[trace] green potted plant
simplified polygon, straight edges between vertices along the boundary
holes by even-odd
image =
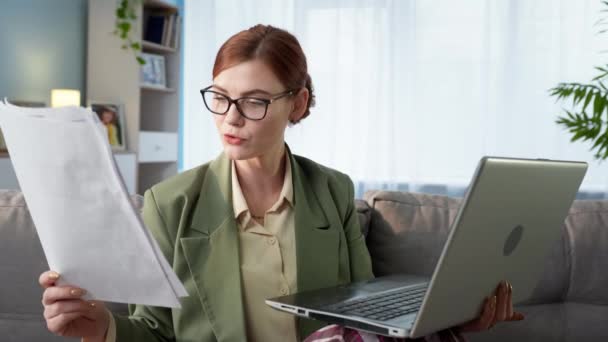
[[[565,126],[572,135],[571,142],[579,140],[588,141],[592,144],[591,151],[595,152],[594,157],[600,161],[608,159],[608,89],[604,83],[608,77],[608,65],[594,67],[600,73],[592,79],[589,83],[578,83],[572,82],[564,83],[560,83],[555,87],[549,90],[551,95],[559,100],[570,102],[571,109],[564,109],[566,116],[560,116],[556,122],[561,125]],[[608,18],[602,18],[596,24],[602,26],[608,25]],[[600,34],[608,31],[608,29],[603,29],[599,31]],[[608,7],[608,1],[601,2]],[[601,11],[608,12],[608,8]]]
[[[132,50],[138,63],[144,66],[145,60],[140,56],[141,46],[140,42],[131,36],[133,24],[137,19],[136,8],[141,4],[142,0],[122,0],[118,2],[116,13],[115,29],[114,34],[118,36],[121,40],[123,49],[128,50],[128,49]]]

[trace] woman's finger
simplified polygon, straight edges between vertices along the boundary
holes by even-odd
[[[522,313],[516,312],[514,310],[512,299],[513,292],[513,288],[511,284],[509,283],[507,284],[508,288],[508,297],[507,316],[507,321],[519,321],[524,319],[525,317]]]
[[[480,331],[487,330],[494,318],[495,302],[495,296],[487,298],[484,302],[483,308],[480,316],[476,319],[462,325],[459,328],[461,332],[467,332]]]
[[[72,313],[79,313],[90,318],[91,318],[91,311],[93,308],[89,302],[78,299],[73,300],[66,300],[58,301],[52,304],[45,307],[44,314],[44,318],[48,320],[53,318],[61,314]]]
[[[487,330],[491,328],[492,328],[496,321],[497,309],[497,297],[495,294],[491,299],[489,312],[487,316],[486,318],[485,316],[483,330]]]
[[[488,330],[492,325],[495,319],[495,315],[497,299],[495,295],[489,298],[487,308],[483,313],[479,320],[479,325],[476,330],[478,331]]]
[[[56,281],[58,280],[60,276],[58,272],[52,271],[46,271],[39,276],[39,285],[45,289],[49,287],[54,286]]]
[[[62,286],[60,287],[56,286],[47,288],[44,292],[42,302],[44,306],[50,305],[60,300],[78,299],[86,293],[86,290],[71,286]]]
[[[518,312],[514,312],[513,315],[510,320],[513,321],[520,321],[525,319],[525,317],[522,313]]]
[[[81,313],[66,313],[55,316],[51,319],[46,320],[48,330],[57,335],[62,336],[70,323],[75,320],[83,316]]]
[[[511,320],[513,316],[514,310],[513,311],[512,294],[512,287],[510,283],[507,283],[507,299],[506,316],[506,320]]]
[[[497,300],[496,317],[496,322],[505,321],[507,318],[506,313],[507,315],[508,292],[505,280],[499,284],[499,285],[496,291]]]

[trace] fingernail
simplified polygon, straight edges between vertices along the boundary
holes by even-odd
[[[87,292],[83,289],[71,289],[70,292],[71,295],[74,296],[81,296],[85,294]]]
[[[509,292],[512,293],[513,289],[511,284],[509,283],[508,282]]]
[[[50,272],[48,276],[50,276],[48,277],[55,280],[59,278],[59,274],[55,272]]]

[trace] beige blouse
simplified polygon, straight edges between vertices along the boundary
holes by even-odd
[[[265,304],[265,299],[295,293],[297,288],[295,237],[295,216],[293,201],[293,189],[291,168],[287,152],[285,160],[286,166],[282,189],[279,198],[265,214],[261,224],[252,217],[241,189],[236,173],[234,161],[232,165],[232,196],[234,213],[239,231],[240,259],[243,295],[243,302],[248,340],[255,341],[269,341],[273,340],[292,341],[297,341],[297,333],[295,316],[278,311]]]

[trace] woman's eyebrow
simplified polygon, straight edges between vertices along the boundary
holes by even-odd
[[[244,96],[248,96],[256,94],[271,95],[271,93],[261,89],[255,89],[244,92],[240,95]]]
[[[244,97],[256,94],[269,95],[271,95],[271,93],[267,91],[261,89],[255,88],[257,89],[254,89],[241,93],[240,96]],[[224,93],[228,94],[228,91],[221,87],[216,85],[213,85],[212,87]]]

